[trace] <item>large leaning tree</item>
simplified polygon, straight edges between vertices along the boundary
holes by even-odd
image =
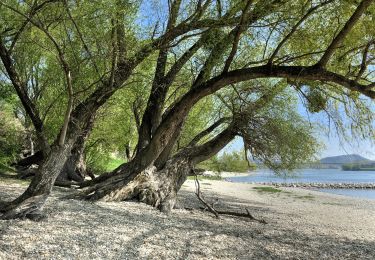
[[[39,217],[41,208],[51,191],[53,184],[73,154],[79,154],[94,124],[97,113],[114,95],[131,84],[135,87],[144,71],[151,77],[147,101],[142,109],[135,109],[134,115],[138,136],[136,150],[127,163],[93,180],[83,182],[76,197],[93,200],[123,200],[135,198],[168,212],[173,208],[179,188],[196,164],[211,157],[237,136],[243,137],[248,152],[276,170],[293,168],[295,164],[314,153],[315,143],[307,123],[287,105],[291,92],[300,93],[307,101],[309,110],[313,112],[324,110],[331,99],[344,102],[349,100],[357,107],[375,98],[373,69],[374,61],[374,25],[375,6],[373,0],[353,1],[272,0],[268,1],[240,0],[150,1],[72,1],[66,0],[24,1],[9,0],[0,2],[1,26],[0,56],[3,66],[2,74],[14,88],[28,116],[33,123],[43,159],[37,172],[30,185],[21,196],[10,202],[0,202],[1,218]],[[217,109],[217,120],[181,146],[178,142],[183,132],[191,111],[201,102],[210,98],[214,101],[213,109]],[[35,100],[30,73],[51,80],[45,81],[41,98]],[[49,125],[48,116],[57,102],[59,109],[54,134],[48,133]],[[47,95],[58,96],[57,100],[49,99],[49,105],[40,101]],[[140,66],[153,68],[152,76]]]

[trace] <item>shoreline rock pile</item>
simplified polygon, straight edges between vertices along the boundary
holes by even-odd
[[[375,183],[297,183],[286,183],[266,182],[251,182],[251,184],[255,184],[268,185],[278,187],[290,187],[311,188],[318,188],[337,189],[375,189]]]

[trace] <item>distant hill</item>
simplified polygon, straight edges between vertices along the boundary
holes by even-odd
[[[352,154],[348,155],[344,155],[321,158],[320,163],[325,164],[339,164],[358,163],[363,163],[372,162],[372,161],[364,157],[357,154]]]

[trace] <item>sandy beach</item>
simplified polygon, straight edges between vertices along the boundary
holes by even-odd
[[[0,221],[0,259],[162,259],[375,259],[375,200],[357,199],[296,188],[281,188],[275,192],[263,191],[256,185],[206,180],[201,181],[202,194],[208,202],[215,202],[216,209],[243,212],[248,209],[254,217],[265,220],[269,224],[263,224],[239,217],[223,216],[218,220],[209,212],[200,210],[201,205],[194,194],[195,186],[193,180],[188,180],[180,190],[178,207],[168,216],[149,206],[135,202],[108,203],[102,202],[93,203],[82,201],[61,199],[67,192],[61,188],[55,188],[53,195],[47,204],[45,210],[49,215],[48,219],[41,222],[22,221],[18,220]],[[0,184],[0,198],[11,198],[22,192],[25,187],[17,184]]]

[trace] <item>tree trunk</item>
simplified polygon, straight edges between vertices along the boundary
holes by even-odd
[[[67,160],[62,170],[57,179],[57,181],[72,181],[81,182],[84,180],[86,173],[86,165],[82,154],[72,151],[72,153]]]
[[[135,199],[158,208],[162,211],[167,213],[171,211],[175,204],[177,193],[186,179],[190,174],[194,165],[213,156],[232,140],[236,134],[234,130],[234,124],[231,124],[214,138],[199,146],[187,147],[182,150],[165,162],[163,166],[159,165],[158,169],[155,165],[155,157],[151,158],[146,158],[147,153],[137,155],[133,161],[120,167],[104,178],[98,178],[99,181],[93,182],[92,186],[86,187],[78,197],[91,200],[118,201]],[[158,155],[162,154],[159,151]]]
[[[77,137],[70,155],[67,160],[57,180],[62,182],[71,181],[82,182],[85,178],[85,176],[89,176],[94,179],[94,177],[91,173],[87,171],[86,165],[85,152],[84,154],[85,143],[88,137],[91,132],[93,125],[93,116],[92,116],[85,128],[82,134]],[[44,157],[42,152],[38,151],[33,155],[21,160],[15,164],[17,168],[23,169],[27,168],[34,164],[40,165],[43,161]]]
[[[61,181],[72,181],[81,182],[85,180],[85,176],[89,175],[92,179],[94,177],[87,171],[85,155],[84,150],[85,142],[92,128],[91,124],[88,129],[86,129],[84,134],[80,135],[77,139],[71,152],[71,154],[66,162],[62,171],[56,180]]]
[[[52,146],[47,158],[44,160],[37,173],[24,193],[16,199],[8,203],[5,203],[0,210],[4,214],[0,215],[0,219],[9,219],[22,218],[39,219],[42,215],[41,210],[46,200],[52,189],[54,183],[56,179],[61,172],[72,148],[72,143],[68,143],[62,146]]]

